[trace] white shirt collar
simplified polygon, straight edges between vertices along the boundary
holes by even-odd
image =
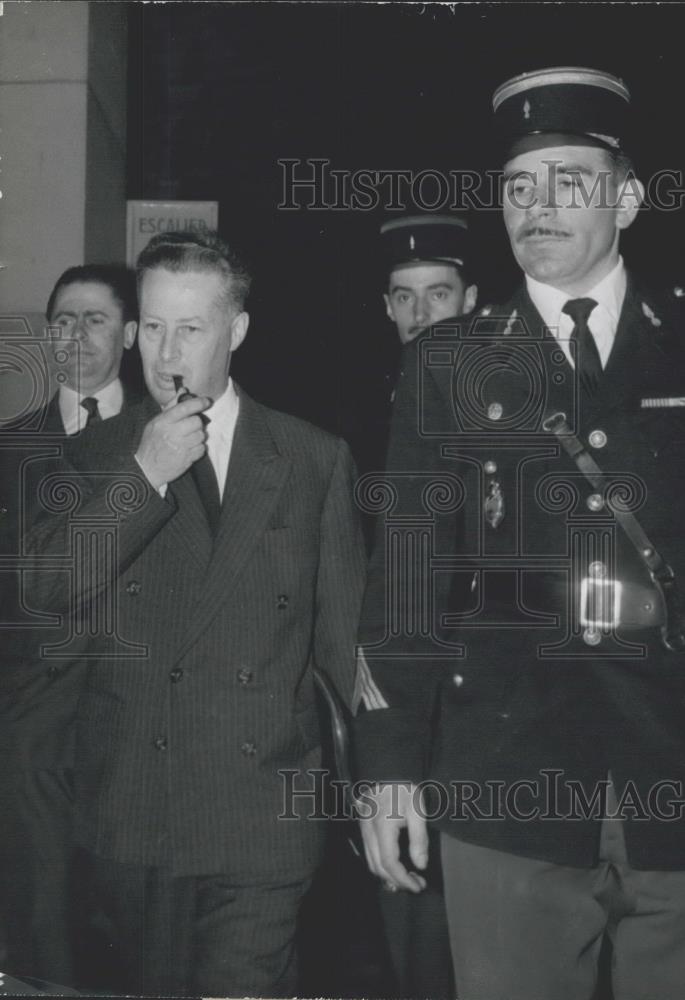
[[[598,304],[591,314],[588,323],[597,343],[602,365],[605,366],[612,348],[627,287],[627,278],[623,258],[619,256],[618,262],[611,271],[583,296],[595,299]],[[569,361],[573,362],[568,344],[573,325],[571,317],[562,312],[564,305],[573,297],[551,286],[538,281],[526,275],[526,285],[530,297],[541,316],[546,326],[559,342]]]
[[[207,429],[208,435],[214,436],[215,433],[223,437],[231,432],[231,425],[235,423],[238,410],[238,397],[233,380],[229,377],[225,392],[204,412],[210,421]]]
[[[239,411],[239,398],[230,376],[225,392],[212,405],[205,413],[210,421],[206,427],[207,437],[207,452],[214,468],[217,478],[220,493],[222,500],[233,440]]]
[[[80,404],[83,399],[92,396],[98,400],[98,412],[103,420],[116,415],[121,411],[123,404],[123,387],[118,377],[106,386],[94,393],[80,392],[66,386],[61,386],[58,395],[58,404],[63,424],[67,435],[73,435],[85,427],[88,417],[87,411]]]

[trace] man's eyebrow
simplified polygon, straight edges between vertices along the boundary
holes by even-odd
[[[434,290],[442,288],[451,289],[454,287],[447,281],[441,281],[424,286],[424,290]],[[390,294],[400,291],[415,293],[416,289],[412,288],[411,286],[393,285],[390,290]]]
[[[191,316],[187,317],[181,317],[174,321],[175,325],[193,323],[203,324],[206,321],[200,316]],[[152,319],[161,322],[165,322],[160,316],[154,313],[142,310],[140,314],[141,321]]]
[[[573,162],[550,160],[552,161],[543,161],[543,166],[540,171],[521,168],[504,172],[504,180],[508,182],[513,178],[520,177],[531,180],[537,179],[538,172],[555,173],[578,173],[588,176],[593,176],[596,171],[585,164]],[[610,172],[608,168],[606,172]]]
[[[87,316],[98,315],[109,315],[106,309],[96,308],[98,309],[87,309],[83,311],[83,314]],[[55,316],[78,316],[78,311],[71,309],[60,309],[55,312]]]
[[[564,162],[555,166],[555,172],[560,173],[580,173],[587,176],[592,176],[596,171],[585,164],[579,163],[572,162]],[[609,172],[608,167],[606,172]]]

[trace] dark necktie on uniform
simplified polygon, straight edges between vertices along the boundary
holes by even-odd
[[[80,405],[86,410],[87,414],[85,425],[86,427],[102,420],[98,405],[98,401],[96,397],[87,397],[81,400]]]
[[[603,371],[600,358],[595,339],[588,325],[588,318],[598,303],[592,298],[580,298],[568,300],[561,311],[573,318],[574,326],[570,338],[576,342],[576,369],[587,392],[591,395],[595,393],[599,384]]]
[[[216,474],[208,453],[206,450],[204,455],[191,466],[191,474],[197,490],[206,512],[207,518],[211,530],[214,535],[218,527],[221,511],[221,499]]]

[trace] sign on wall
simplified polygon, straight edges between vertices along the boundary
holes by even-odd
[[[199,231],[216,229],[218,224],[218,203],[214,201],[155,201],[131,200],[127,203],[127,263],[133,267],[140,252],[155,234],[177,230],[186,230]]]

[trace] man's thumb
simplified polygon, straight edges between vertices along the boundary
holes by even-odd
[[[426,819],[415,810],[411,810],[407,818],[407,828],[409,844],[409,852],[411,860],[415,867],[419,869],[424,869],[428,861],[428,839]]]

